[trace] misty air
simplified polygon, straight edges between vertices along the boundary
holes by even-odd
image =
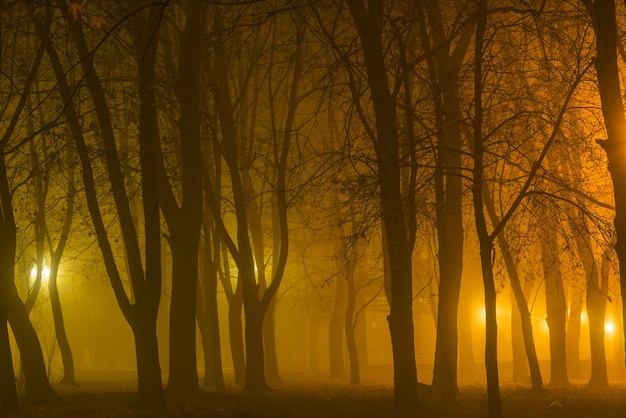
[[[609,0],[558,1],[534,0],[240,0],[2,0],[0,10],[0,415],[10,417],[168,416],[255,417],[623,417],[626,398],[625,336],[626,252],[626,114],[622,98],[625,70],[626,3]]]

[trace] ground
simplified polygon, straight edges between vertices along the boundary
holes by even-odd
[[[187,399],[167,399],[168,406],[165,410],[149,411],[130,410],[126,406],[133,397],[134,384],[129,374],[124,378],[118,374],[106,378],[91,376],[91,381],[84,375],[79,386],[59,386],[58,391],[67,403],[62,406],[46,407],[23,405],[20,414],[0,414],[7,417],[191,417],[242,418],[333,417],[337,418],[358,417],[395,417],[399,418],[418,417],[486,417],[486,388],[481,385],[462,386],[457,404],[442,406],[427,401],[425,411],[411,413],[397,413],[392,410],[393,393],[390,385],[369,380],[363,386],[353,386],[341,381],[328,381],[305,374],[285,374],[285,383],[273,386],[273,392],[262,394],[252,394],[242,393],[234,386],[223,392],[206,390],[201,395]],[[574,418],[583,417],[626,417],[626,388],[625,384],[613,385],[608,388],[591,390],[581,384],[566,388],[548,388],[542,393],[535,393],[524,387],[503,386],[501,391],[503,414],[505,418],[554,417]]]

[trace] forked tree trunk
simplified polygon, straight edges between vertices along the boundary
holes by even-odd
[[[483,200],[484,192],[484,163],[485,147],[483,135],[483,108],[482,99],[483,86],[482,55],[487,22],[488,0],[480,0],[477,7],[477,20],[475,40],[474,73],[474,99],[475,103],[474,120],[474,160],[472,193],[476,226],[479,244],[485,303],[485,324],[486,328],[485,347],[485,363],[487,379],[488,418],[499,418],[501,414],[501,405],[497,355],[497,340],[496,291],[491,259],[493,248],[493,237],[488,233]]]
[[[584,2],[591,14],[596,36],[597,59],[595,61],[602,111],[606,127],[607,137],[606,141],[598,141],[606,153],[608,160],[608,167],[613,183],[615,206],[615,216],[614,221],[616,236],[615,249],[618,259],[620,279],[620,287],[622,298],[626,293],[626,165],[623,158],[626,153],[626,123],[620,83],[620,77],[617,64],[617,28],[615,4],[615,0],[597,0]],[[622,323],[626,325],[626,304],[622,304]],[[622,326],[622,333],[626,335],[626,327]]]
[[[395,99],[390,89],[382,42],[383,10],[382,2],[369,2],[367,10],[362,0],[348,0],[348,6],[359,35],[376,124],[376,138],[371,138],[375,147],[377,171],[385,236],[389,258],[390,278],[390,313],[388,317],[394,363],[394,406],[398,409],[412,409],[420,406],[418,390],[414,342],[412,272],[411,254],[402,200],[400,166],[400,148]]]
[[[471,24],[467,24],[455,43],[454,49],[444,47],[448,42],[442,7],[439,1],[421,2],[418,13],[421,38],[428,54],[436,50],[427,60],[431,93],[434,107],[437,142],[435,180],[435,197],[439,274],[440,274],[435,355],[433,371],[433,390],[436,398],[445,403],[455,402],[458,394],[457,380],[458,358],[459,301],[463,266],[463,248],[464,238],[462,204],[463,196],[462,151],[463,142],[460,122],[463,118],[460,106],[460,74],[473,33]]]
[[[544,282],[546,302],[546,319],[549,330],[550,360],[550,386],[565,386],[569,385],[567,374],[566,347],[566,317],[567,309],[565,292],[559,267],[560,263],[558,259],[558,246],[555,225],[544,211],[539,220],[543,233],[541,237],[541,257],[544,273]]]
[[[180,153],[181,157],[180,182],[181,204],[177,203],[173,189],[168,179],[162,157],[160,158],[159,195],[161,208],[169,230],[172,255],[172,288],[170,308],[169,359],[169,367],[168,390],[180,394],[199,392],[196,352],[196,297],[198,274],[198,253],[203,209],[202,166],[202,155],[200,142],[202,97],[201,99],[202,49],[205,38],[207,19],[207,6],[202,2],[193,1],[184,3],[185,25],[180,35],[178,63],[178,73],[174,90],[180,104],[180,119],[178,124]]]
[[[28,403],[39,404],[59,403],[60,399],[56,392],[51,388],[48,380],[47,371],[42,350],[35,330],[30,321],[25,307],[18,294],[17,290],[14,285],[10,288],[9,300],[8,319],[19,349],[26,381],[26,399]]]
[[[543,381],[538,361],[534,339],[531,315],[518,274],[518,270],[507,239],[503,229],[497,238],[498,242],[511,284],[512,295],[515,301],[520,322],[524,349],[529,368],[532,388],[536,390],[543,390]],[[500,223],[495,210],[493,199],[487,191],[484,191],[483,196],[484,206],[487,210],[492,224],[496,225]]]
[[[156,320],[161,291],[160,230],[159,207],[157,198],[154,142],[158,137],[158,127],[153,83],[154,79],[154,68],[158,39],[158,27],[163,10],[157,6],[150,8],[147,14],[137,13],[133,15],[136,52],[141,56],[138,71],[140,105],[139,110],[139,153],[145,229],[145,271],[142,261],[142,254],[127,195],[115,140],[115,133],[109,112],[108,104],[97,73],[92,66],[92,60],[82,59],[81,64],[87,86],[93,102],[106,155],[107,170],[128,258],[130,276],[135,298],[134,304],[129,300],[119,273],[100,210],[90,156],[72,98],[72,89],[68,84],[64,68],[45,28],[40,26],[33,3],[27,1],[28,11],[48,54],[57,79],[59,90],[66,105],[64,113],[76,145],[80,159],[86,199],[107,273],[120,308],[135,335],[139,386],[133,406],[143,408],[162,407],[164,403],[156,337]],[[61,7],[78,53],[83,57],[91,56],[82,28],[82,16],[76,19],[69,16],[66,7]]]

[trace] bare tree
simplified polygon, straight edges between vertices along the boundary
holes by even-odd
[[[133,38],[138,65],[139,117],[139,145],[143,210],[143,217],[145,224],[145,270],[143,263],[138,233],[131,212],[115,140],[115,134],[106,98],[96,69],[93,65],[93,52],[89,50],[82,27],[82,15],[69,13],[67,3],[59,0],[59,6],[78,52],[85,82],[92,99],[105,151],[107,168],[126,249],[134,301],[127,294],[116,263],[100,208],[88,149],[73,99],[73,90],[66,77],[66,73],[58,53],[32,2],[25,0],[28,11],[56,76],[61,96],[65,104],[64,115],[75,142],[80,159],[87,202],[107,272],[121,311],[132,329],[135,341],[138,381],[137,395],[131,405],[139,408],[162,407],[164,403],[156,333],[156,318],[159,304],[161,287],[160,220],[156,181],[157,173],[155,164],[154,143],[158,137],[158,129],[153,84],[159,25],[163,11],[164,3],[152,4],[133,13]]]

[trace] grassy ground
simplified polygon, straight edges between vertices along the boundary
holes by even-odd
[[[78,387],[59,387],[58,391],[67,403],[63,406],[45,407],[23,405],[20,414],[1,415],[9,417],[217,417],[231,418],[276,417],[399,417],[486,417],[486,389],[478,385],[461,387],[458,404],[444,406],[427,402],[426,410],[413,413],[395,413],[392,409],[392,390],[388,385],[369,381],[361,386],[353,386],[340,382],[330,382],[301,375],[285,376],[286,383],[274,386],[275,390],[265,394],[243,394],[233,387],[224,392],[207,391],[199,396],[183,399],[167,399],[168,405],[165,410],[149,411],[129,410],[126,406],[133,397],[134,384],[131,380],[110,378],[96,381],[83,381]],[[626,385],[617,385],[601,390],[593,390],[575,385],[570,388],[548,388],[542,393],[535,393],[526,388],[506,386],[501,389],[503,416],[508,418],[547,417],[626,417]]]

